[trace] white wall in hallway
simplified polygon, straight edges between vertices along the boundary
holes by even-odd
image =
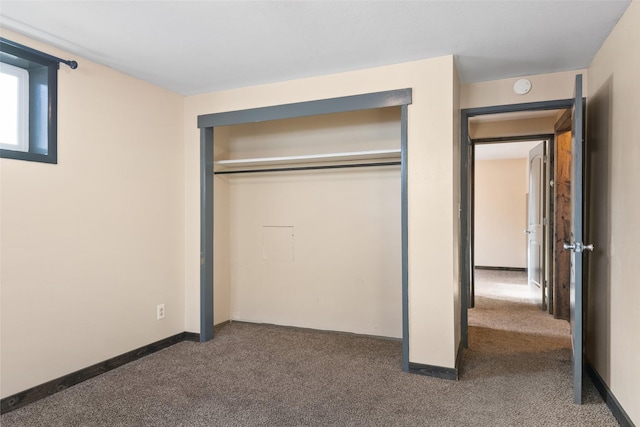
[[[527,226],[526,217],[527,159],[501,159],[497,160],[476,160],[475,168],[475,265],[482,266],[526,268],[527,240],[524,231]]]

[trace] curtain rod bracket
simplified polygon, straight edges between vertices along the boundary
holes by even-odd
[[[66,60],[32,48],[2,37],[0,37],[0,45],[2,44],[22,50],[44,59],[51,61],[59,63],[64,63],[72,69],[77,69],[78,63],[74,60]]]

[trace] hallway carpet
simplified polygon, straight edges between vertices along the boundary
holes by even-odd
[[[453,381],[403,373],[401,369],[401,344],[397,341],[338,333],[234,322],[222,328],[214,340],[206,343],[183,342],[87,381],[25,407],[3,415],[0,420],[3,427],[76,426],[485,426],[617,426],[616,421],[587,378],[585,387],[586,403],[580,406],[572,404],[571,358],[568,323],[550,318],[532,304],[520,277],[508,273],[478,272],[476,307],[470,311],[470,348],[465,351],[461,380]]]

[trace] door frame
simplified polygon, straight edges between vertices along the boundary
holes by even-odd
[[[500,105],[465,109],[461,109],[460,168],[460,240],[459,244],[461,292],[460,305],[461,338],[464,348],[468,348],[468,310],[471,306],[471,292],[473,288],[473,212],[472,189],[473,159],[470,155],[470,149],[476,140],[471,140],[469,133],[469,119],[476,116],[492,114],[551,110],[572,108],[574,104],[574,98],[526,103]],[[501,138],[495,138],[491,140],[498,140]]]
[[[544,134],[524,135],[501,137],[478,138],[470,139],[470,143],[472,147],[490,144],[509,143],[540,141],[545,145],[545,156],[547,159],[544,169],[544,178],[550,178],[553,171],[553,154],[555,146],[555,136],[552,132],[551,134]],[[469,290],[467,294],[468,300],[468,308],[474,308],[475,304],[475,280],[473,270],[475,263],[475,207],[471,203],[469,216],[470,226],[470,262],[471,270],[470,275]],[[550,249],[550,237],[549,233],[553,226],[553,222],[550,217],[550,212],[553,208],[553,201],[548,193],[543,194],[545,214],[549,222],[544,226],[543,237],[544,245],[545,249]],[[475,200],[475,149],[471,149],[470,153],[472,157],[469,160],[471,169],[469,173],[469,184],[470,200]],[[552,279],[546,275],[550,270],[551,256],[550,251],[545,251],[544,263],[545,269],[544,286],[550,294]],[[542,305],[541,307],[542,311],[550,309],[551,305],[551,298],[545,298],[543,289]]]
[[[526,229],[527,239],[527,271],[528,287],[534,291],[538,289],[532,286],[532,279],[536,273],[532,268],[532,261],[534,256],[531,245],[532,243],[532,218],[538,218],[539,235],[535,235],[536,240],[541,243],[541,252],[538,258],[539,266],[541,273],[538,284],[540,289],[540,307],[542,311],[547,311],[548,280],[549,266],[547,262],[549,253],[551,249],[549,243],[548,235],[549,229],[552,224],[548,210],[550,202],[549,192],[549,183],[551,180],[550,169],[548,168],[549,158],[552,156],[550,148],[552,139],[543,141],[531,150],[530,149],[528,160],[529,164],[527,208],[527,225]],[[541,149],[541,154],[538,152],[533,156],[540,155],[542,164],[540,165],[541,174],[536,182],[532,182],[532,173],[533,169],[532,160],[532,151]],[[538,184],[540,192],[536,200],[532,191],[532,185]],[[537,206],[537,214],[535,212],[534,206]]]

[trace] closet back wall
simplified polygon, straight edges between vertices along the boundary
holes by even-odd
[[[228,298],[231,319],[401,338],[401,279],[400,166],[376,167],[230,175],[217,175],[215,204],[227,207],[228,222],[224,217],[216,219],[214,236],[216,240],[215,263],[222,270],[215,280],[216,298]],[[215,131],[216,158],[266,157],[400,148],[400,114],[399,107],[233,126]],[[227,279],[220,263],[230,263]],[[216,216],[226,215],[217,208]]]

